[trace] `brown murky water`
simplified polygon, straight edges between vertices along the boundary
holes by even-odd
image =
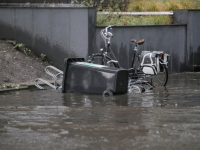
[[[200,150],[200,73],[183,73],[185,74],[170,75],[168,86],[165,88],[157,87],[152,91],[148,91],[141,94],[133,94],[119,95],[112,97],[105,98],[99,95],[87,95],[81,94],[61,93],[61,91],[49,90],[39,90],[35,89],[9,92],[5,93],[0,93],[0,150],[9,149],[25,150],[30,149],[42,150],[65,149],[112,149],[119,150],[130,149],[139,150],[143,149],[154,150],[158,149],[173,150]]]

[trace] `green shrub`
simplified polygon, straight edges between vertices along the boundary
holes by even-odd
[[[25,44],[21,43],[13,43],[15,49],[20,50],[26,54],[30,54],[31,52],[31,50],[25,47]]]
[[[42,53],[41,56],[42,61],[46,61],[47,60],[47,56],[46,55]]]

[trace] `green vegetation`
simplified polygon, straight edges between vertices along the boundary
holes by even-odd
[[[162,0],[157,0],[151,1],[153,0],[133,0],[128,4],[127,9],[127,11],[132,12],[137,11],[137,12],[154,11],[173,11],[175,9],[198,9],[200,5],[200,1],[198,0],[166,0],[160,1]]]
[[[16,44],[18,43],[14,43],[14,48],[21,48],[25,46],[25,44],[21,43]]]
[[[46,61],[47,60],[47,56],[46,55],[42,53],[41,56],[42,61]]]
[[[100,9],[100,10],[108,12],[110,12],[109,15],[105,15],[99,14],[97,16],[97,24],[98,26],[105,25],[114,25],[112,24],[121,25],[149,25],[168,24],[172,24],[173,22],[171,17],[169,16],[162,15],[154,16],[139,16],[113,15],[113,12],[119,12],[123,11],[132,12],[143,12],[150,11],[148,12],[157,11],[172,11],[175,9],[199,9],[200,7],[200,0],[131,0],[126,4],[125,5],[124,0],[110,0],[110,6],[106,9]]]
[[[23,51],[25,54],[30,54],[31,52],[31,50],[25,47],[25,44],[21,43],[13,43],[15,49]]]
[[[94,5],[94,4],[93,0],[88,0],[90,1],[85,0],[81,3],[87,7],[93,7]],[[77,1],[73,1],[77,3],[79,2]]]
[[[111,15],[98,15],[97,18],[97,25],[101,26],[105,25],[114,25],[112,24],[121,25],[150,25],[167,24],[171,24],[173,19],[168,16],[163,15],[155,16],[127,16]]]
[[[21,43],[13,43],[15,49],[19,50],[23,52],[27,55],[27,54],[31,54],[31,50],[25,47],[25,44]],[[47,56],[46,55],[42,53],[41,56],[42,61],[47,61]],[[14,74],[14,76],[15,76],[15,75]]]
[[[19,86],[18,84],[0,84],[0,89],[14,88],[17,88],[18,90]]]

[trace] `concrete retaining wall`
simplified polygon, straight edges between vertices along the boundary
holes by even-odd
[[[52,61],[54,66],[62,69],[63,65],[64,58],[71,57],[85,57],[89,54],[87,53],[92,51],[95,44],[95,38],[93,34],[95,30],[96,16],[96,8],[51,8],[53,7],[47,8],[29,8],[7,7],[9,8],[2,7],[0,10],[0,39],[14,39],[18,43],[23,43],[37,55],[40,56],[42,52],[43,54],[47,55],[48,59]]]
[[[188,20],[187,37],[187,60],[185,60],[189,63],[190,69],[190,71],[200,71],[200,10],[188,10]]]
[[[187,24],[187,40],[186,57],[186,64],[189,68],[189,71],[200,71],[200,58],[199,60],[200,54],[200,9],[194,10],[196,9],[191,9],[187,10],[174,10],[174,21],[175,25],[177,22],[178,24],[183,23]]]
[[[143,26],[131,26],[129,27],[125,26],[121,27],[117,27],[113,29],[114,37],[112,40],[112,44],[111,46],[121,65],[126,68],[130,67],[133,52],[134,45],[130,41],[131,38],[140,39],[144,38],[146,42],[145,42],[143,46],[140,46],[140,50],[150,50],[148,51],[160,50],[170,54],[171,58],[169,64],[169,71],[172,72],[196,71],[200,71],[200,38],[200,9],[196,10],[188,9],[190,10],[174,10],[173,20],[175,24],[171,25],[161,25],[149,26],[151,25]],[[96,43],[97,41],[96,50],[97,51],[102,47],[104,47],[104,43],[100,36],[99,32],[104,27],[97,27],[96,34]]]
[[[132,38],[133,39],[145,39],[145,43],[142,45],[138,47],[140,51],[144,50],[151,51],[163,51],[170,54],[171,56],[169,64],[169,71],[172,72],[180,72],[185,70],[186,68],[185,61],[186,51],[185,53],[186,47],[186,25],[158,25],[154,26],[143,26],[115,27],[114,27],[111,32],[115,35],[111,41],[111,47],[113,51],[120,63],[122,67],[127,68],[131,66],[132,57],[133,55],[134,43],[130,42]],[[97,27],[96,33],[97,45],[96,49],[97,51],[102,47],[104,47],[104,43],[102,39],[99,34],[101,29],[103,29],[103,27]]]
[[[49,60],[51,60],[54,66],[55,66],[62,70],[64,58],[71,57],[81,57],[85,58],[95,52],[98,52],[100,48],[104,47],[104,43],[100,36],[99,32],[103,27],[96,27],[96,9],[92,8],[68,7],[70,8],[54,7],[17,7],[13,5],[9,8],[4,6],[0,7],[0,39],[14,39],[18,43],[23,43],[36,54],[39,56],[43,53],[47,55]],[[200,10],[174,10],[174,25],[169,25],[125,26],[114,27],[112,31],[114,35],[111,46],[122,67],[126,68],[130,67],[133,52],[134,44],[130,42],[131,38],[140,39],[144,38],[146,42],[138,48],[141,50],[158,51],[163,51],[170,54],[171,58],[169,64],[169,71],[172,72],[195,71],[200,71],[200,58],[199,60],[200,52]]]

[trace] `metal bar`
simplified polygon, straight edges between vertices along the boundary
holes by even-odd
[[[60,74],[62,74],[60,75],[58,76],[61,77],[61,75],[63,75],[63,71],[62,71],[57,68],[53,66],[48,66],[45,68],[45,72],[49,75],[53,77],[54,81],[54,86],[58,87],[56,86],[61,84],[57,81],[58,79],[57,75]],[[50,68],[58,72],[58,74],[56,75],[50,72],[49,69]]]
[[[55,77],[55,81],[56,85],[54,85],[58,87],[59,85],[59,88],[62,88],[62,83],[59,82],[58,79],[63,77],[63,73],[58,73]]]
[[[47,81],[43,79],[39,78],[36,79],[35,80],[35,86],[39,88],[40,89],[45,89],[37,83],[39,82],[37,81],[40,81],[46,84],[55,89],[59,88],[53,85]]]
[[[54,74],[50,72],[48,68],[50,68],[62,74],[63,74],[63,71],[62,71],[57,68],[53,66],[47,66],[45,69],[46,73],[53,77],[55,77],[55,75]]]
[[[47,81],[43,79],[39,78],[35,79],[35,86],[39,88],[40,89],[45,89],[37,83],[39,82],[37,81],[40,81],[46,84],[55,89],[60,89],[62,88],[62,84],[57,80],[62,77],[63,77],[63,71],[62,71],[57,68],[53,66],[47,66],[45,69],[46,73],[51,76],[53,77],[54,81],[54,85],[53,85]],[[49,69],[50,68],[58,72],[56,75],[50,72]]]
[[[173,15],[173,11],[164,11],[162,12],[97,12],[98,15],[110,15],[108,14],[117,15],[131,15],[135,16],[142,15]]]

